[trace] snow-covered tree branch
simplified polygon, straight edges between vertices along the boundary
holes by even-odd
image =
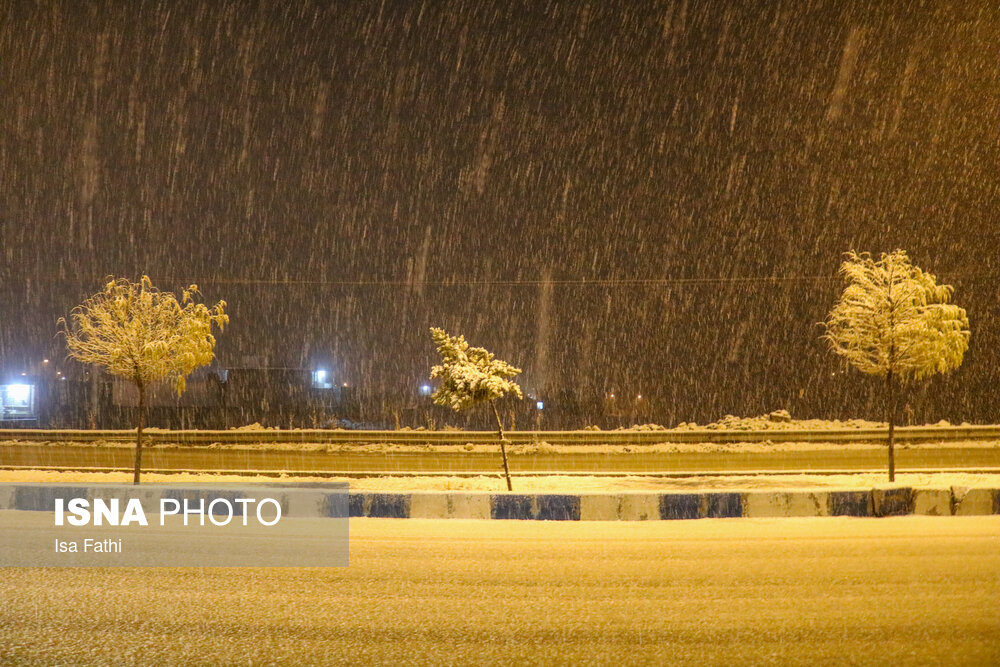
[[[913,265],[904,250],[897,250],[874,259],[867,253],[849,252],[839,271],[847,284],[825,323],[826,333],[823,337],[835,352],[859,371],[885,379],[888,397],[889,455],[890,481],[894,480],[893,435],[895,416],[895,386],[953,370],[961,365],[970,337],[969,322],[964,309],[949,302],[953,292],[952,286],[937,284],[935,276]]]
[[[195,301],[199,289],[194,285],[183,291],[179,301],[174,294],[161,292],[153,286],[148,276],[143,276],[139,283],[134,283],[126,279],[111,279],[103,289],[72,311],[69,323],[61,320],[70,356],[83,363],[105,367],[111,374],[134,382],[139,392],[139,411],[134,482],[139,483],[146,391],[153,382],[166,381],[172,382],[179,396],[185,389],[186,376],[199,367],[211,363],[214,357],[215,338],[212,331],[213,325],[223,329],[228,322],[223,300],[211,308]]]
[[[486,403],[490,404],[496,419],[507,486],[511,490],[508,462],[504,442],[503,427],[494,401],[510,395],[523,399],[521,388],[511,378],[521,373],[520,369],[498,359],[484,348],[471,347],[462,335],[451,337],[442,328],[431,328],[432,338],[443,362],[432,367],[430,378],[440,382],[432,397],[435,403],[459,411]]]

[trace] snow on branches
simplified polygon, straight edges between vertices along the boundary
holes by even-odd
[[[459,411],[482,403],[492,402],[509,394],[523,399],[520,386],[510,379],[522,371],[499,359],[484,348],[470,347],[464,336],[450,336],[441,328],[431,328],[432,339],[442,359],[442,363],[432,367],[430,378],[441,380],[433,396],[434,403]]]
[[[508,491],[512,488],[502,423],[495,401],[509,394],[523,399],[520,386],[510,379],[520,373],[520,369],[498,359],[484,348],[470,347],[463,336],[449,336],[442,328],[431,328],[432,337],[443,362],[432,367],[430,379],[438,379],[440,383],[432,398],[436,404],[452,408],[457,411],[485,403],[489,404],[496,420],[504,474]]]
[[[935,276],[912,265],[905,251],[897,250],[875,260],[867,253],[858,254],[851,251],[839,270],[847,284],[840,299],[828,316],[825,337],[835,352],[860,371],[881,377],[894,377],[903,382],[920,379],[936,373],[944,373],[957,368],[962,363],[970,335],[968,318],[964,309],[949,302],[954,288],[947,285],[937,285]]]
[[[142,388],[160,380],[170,380],[179,394],[185,389],[185,377],[198,367],[209,364],[214,358],[215,339],[212,333],[213,324],[223,329],[228,322],[224,300],[210,308],[193,300],[199,293],[195,284],[184,290],[179,301],[174,294],[162,292],[153,286],[148,276],[143,276],[140,282],[134,283],[126,279],[113,279],[99,292],[88,299],[71,313],[69,326],[62,320],[70,356],[83,363],[104,366],[111,374],[131,380]]]

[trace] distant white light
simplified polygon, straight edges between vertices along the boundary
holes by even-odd
[[[420,394],[424,396],[429,396],[432,392],[432,386],[425,384],[420,386]]]
[[[43,364],[47,364],[49,363],[49,359],[43,359]]]
[[[637,400],[641,400],[642,399],[642,395],[640,394],[638,395],[637,396]]]
[[[537,401],[536,404],[536,409],[539,410],[543,410],[544,408],[544,402],[542,401]]]
[[[320,389],[328,389],[332,387],[328,371],[324,369],[319,369],[312,372],[312,382],[313,388]]]
[[[342,386],[346,388],[347,386],[348,388],[348,383],[346,382],[344,382]]]
[[[9,404],[25,406],[29,403],[32,391],[32,386],[25,384],[12,384],[6,386],[6,396]]]

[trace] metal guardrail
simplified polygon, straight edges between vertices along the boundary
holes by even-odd
[[[887,428],[870,429],[788,430],[719,430],[709,429],[687,430],[541,431],[512,431],[504,433],[509,443],[530,444],[544,442],[554,445],[647,445],[667,443],[745,443],[755,442],[878,443],[887,440]],[[388,444],[439,445],[488,444],[497,442],[496,431],[436,431],[414,430],[376,431],[307,429],[299,430],[170,430],[153,429],[144,431],[148,442],[196,445],[221,444],[279,444],[302,443],[329,444]],[[135,439],[135,430],[1,429],[0,441],[39,442],[127,442]],[[1000,425],[981,426],[932,426],[898,427],[895,432],[898,443],[958,441],[1000,441]]]

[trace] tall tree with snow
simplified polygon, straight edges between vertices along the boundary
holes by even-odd
[[[111,374],[133,382],[138,392],[138,412],[133,483],[138,485],[140,477],[147,391],[153,383],[163,381],[172,382],[178,395],[184,392],[187,375],[197,368],[209,364],[214,358],[213,325],[223,329],[228,322],[224,300],[210,308],[194,300],[200,294],[195,284],[184,290],[179,301],[173,293],[162,292],[153,286],[147,275],[137,283],[124,279],[112,279],[103,289],[72,311],[69,323],[61,319],[71,357],[83,363],[105,367]]]
[[[847,286],[825,322],[825,336],[833,351],[861,372],[885,379],[887,425],[889,480],[895,481],[894,449],[894,427],[896,415],[897,387],[939,373],[946,373],[961,366],[970,335],[968,318],[964,309],[949,302],[954,290],[950,285],[938,285],[935,277],[912,264],[905,251],[897,250],[874,259],[867,253],[849,252],[839,270]]]
[[[521,387],[510,379],[522,371],[497,358],[484,348],[470,347],[462,335],[451,337],[441,328],[431,328],[432,339],[442,359],[441,364],[432,367],[430,378],[439,380],[439,385],[432,397],[435,403],[459,411],[486,403],[490,405],[496,420],[506,482],[508,490],[512,490],[502,422],[495,402],[510,394],[519,399],[523,398]]]

